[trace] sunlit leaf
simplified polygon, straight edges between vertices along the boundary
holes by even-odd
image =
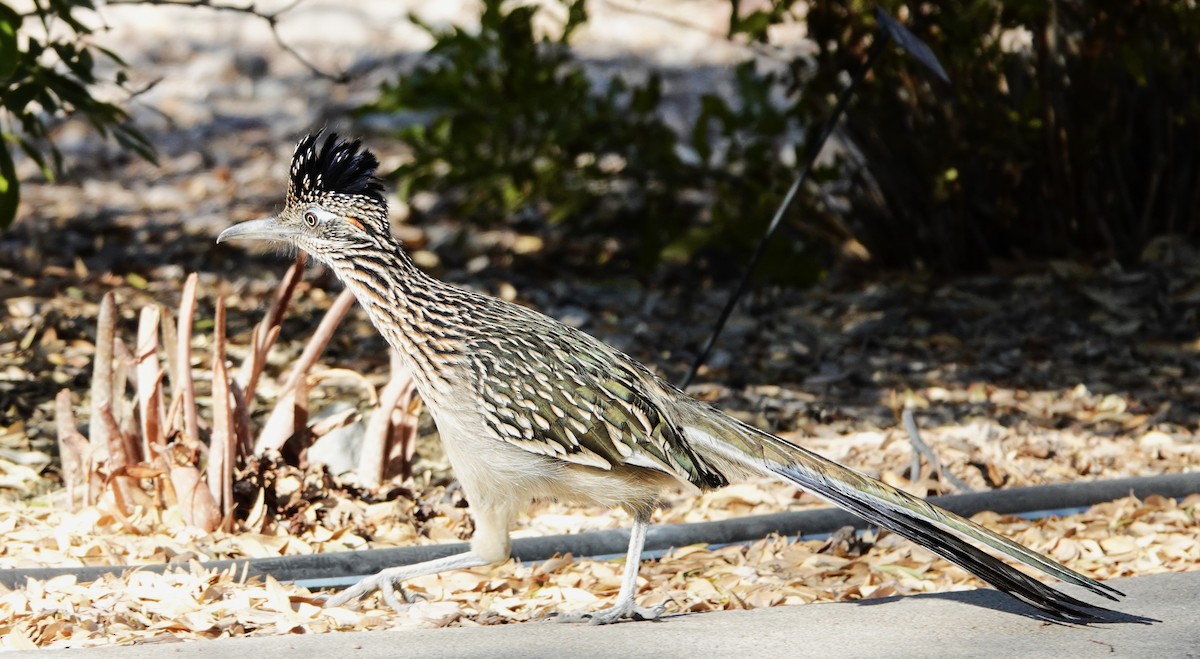
[[[18,46],[17,31],[22,21],[21,16],[5,4],[0,3],[0,83],[5,83],[14,72],[20,61]]]
[[[20,196],[20,189],[13,161],[6,145],[0,143],[0,229],[8,227],[15,218]]]

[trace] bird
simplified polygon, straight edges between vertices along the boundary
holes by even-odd
[[[648,526],[665,488],[681,483],[695,491],[707,491],[750,477],[768,476],[792,484],[925,548],[1031,606],[1033,615],[1077,623],[1100,622],[1113,611],[1075,598],[1003,562],[979,546],[1113,601],[1124,594],[980,525],[777,436],[740,421],[686,394],[629,356],[586,333],[529,308],[442,282],[419,269],[392,233],[383,182],[376,174],[378,159],[361,143],[322,128],[304,135],[293,152],[283,209],[269,217],[234,224],[218,234],[217,241],[264,240],[288,244],[327,266],[354,294],[372,323],[406,364],[438,429],[445,453],[468,501],[475,529],[467,552],[411,565],[386,568],[326,600],[326,606],[341,606],[378,590],[387,604],[401,611],[413,601],[402,582],[424,575],[502,563],[510,558],[510,530],[519,512],[537,500],[555,500],[624,509],[633,519],[620,589],[613,606],[593,612],[557,615],[558,621],[599,623],[660,618],[665,608],[637,606],[637,577]]]

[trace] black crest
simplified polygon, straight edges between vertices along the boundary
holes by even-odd
[[[379,164],[377,158],[368,150],[362,148],[360,140],[339,140],[337,133],[329,133],[322,142],[324,128],[301,139],[294,152],[290,174],[289,198],[299,201],[315,200],[324,194],[362,195],[384,204],[384,190],[381,181],[375,177],[375,171]]]

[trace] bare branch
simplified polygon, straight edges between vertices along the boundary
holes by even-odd
[[[113,384],[115,393],[119,399],[123,397],[124,390],[127,385],[132,387],[136,386],[136,374],[130,368],[134,362],[133,355],[120,336],[115,335],[113,348],[114,362]]]
[[[76,500],[76,483],[86,481],[91,478],[90,467],[91,446],[77,429],[75,416],[72,407],[71,393],[69,389],[62,389],[56,397],[56,413],[55,417],[60,454],[62,462],[62,477],[66,486],[70,510],[75,510]]]
[[[345,368],[326,368],[317,372],[311,373],[307,378],[310,387],[329,380],[349,381],[358,385],[366,397],[366,403],[372,407],[378,404],[378,394],[374,386],[369,379],[358,370]]]
[[[306,258],[305,254],[300,254],[286,272],[281,280],[271,307],[263,321],[269,328],[280,325],[287,308],[294,293],[295,288],[302,278],[306,265]]]
[[[161,321],[162,344],[167,363],[167,371],[166,376],[171,384],[174,399],[178,399],[179,379],[179,367],[177,363],[177,354],[178,338],[176,334],[177,325],[167,312],[165,319]],[[171,427],[171,418],[165,418],[164,435],[168,433]]]
[[[299,53],[296,49],[284,41],[278,30],[279,21],[282,16],[299,5],[301,0],[296,0],[275,12],[263,12],[254,3],[242,4],[229,4],[214,2],[210,0],[108,0],[107,6],[128,5],[174,6],[180,7],[205,8],[213,10],[244,14],[261,19],[266,22],[278,46],[315,75],[339,84],[347,82],[351,79],[349,72],[330,73],[324,70]]]
[[[418,426],[418,414],[421,402],[416,393],[415,382],[410,381],[397,406],[392,412],[390,442],[382,475],[385,480],[398,476],[403,479],[410,477],[412,473],[413,462],[416,452],[416,441]]]
[[[310,389],[306,378],[302,378],[294,391],[294,404],[293,423],[294,432],[290,438],[299,456],[311,442],[311,434],[308,428],[310,407]]]
[[[940,461],[935,453],[922,439],[911,408],[907,407],[902,411],[902,423],[910,438],[911,443],[914,447],[912,477],[915,483],[920,471],[918,454],[924,457],[934,469],[941,481],[948,482],[961,492],[969,492],[974,491],[971,487],[948,471],[943,470]]]
[[[110,407],[106,405],[99,410],[97,418],[92,419],[92,423],[100,423],[106,426],[109,439],[107,469],[109,482],[112,486],[118,509],[122,515],[128,516],[130,503],[133,498],[136,485],[130,482],[128,478],[115,475],[120,471],[132,463],[128,454],[128,441],[111,411]]]
[[[210,492],[203,482],[199,470],[188,461],[183,462],[171,457],[170,462],[170,479],[184,520],[190,525],[210,532],[215,530],[220,526],[222,516]],[[184,447],[173,445],[176,450]]]
[[[235,442],[233,412],[230,405],[230,378],[225,363],[226,312],[223,298],[218,297],[217,301],[213,334],[212,381],[213,421],[206,477],[209,489],[220,511],[223,525],[228,525],[232,523],[233,504],[232,487],[234,464]]]
[[[267,355],[278,337],[283,316],[296,287],[303,275],[305,259],[301,254],[287,271],[276,290],[276,295],[268,312],[253,330],[250,351],[238,374],[237,381],[243,391],[247,404],[252,403],[258,379],[266,363]]]
[[[176,353],[177,383],[176,399],[179,400],[184,418],[184,440],[191,446],[199,445],[199,424],[191,362],[191,345],[192,329],[196,300],[197,274],[191,273],[185,281],[179,310]]]
[[[102,448],[107,449],[109,442],[107,425],[100,421],[100,410],[111,406],[113,398],[113,349],[115,334],[115,298],[111,291],[103,296],[99,306],[91,388],[89,435],[89,442],[96,449]]]
[[[297,426],[295,417],[296,407],[295,401],[296,389],[279,397],[275,407],[262,427],[253,449],[254,454],[259,455],[268,450],[279,450],[290,437],[295,433]]]
[[[675,27],[707,36],[715,41],[721,41],[742,48],[760,56],[780,61],[790,61],[795,56],[792,50],[768,43],[764,43],[752,40],[748,41],[735,39],[732,35],[724,31],[713,30],[700,23],[689,20],[684,12],[665,10],[656,7],[653,3],[631,4],[614,0],[601,0],[601,3],[616,11],[654,19]]]
[[[332,337],[334,332],[353,306],[355,299],[350,289],[344,289],[335,300],[314,332],[295,364],[281,391],[285,393],[295,387],[301,378],[305,376],[320,356]]]
[[[158,337],[160,318],[160,311],[158,305],[148,305],[142,309],[139,321],[138,338],[134,358],[137,384],[136,388],[141,426],[142,450],[146,460],[152,462],[166,450],[162,426],[165,414],[163,407],[162,390],[163,371],[160,367],[158,353]]]
[[[335,330],[354,303],[354,297],[348,290],[344,290],[329,309],[302,352],[281,391],[277,402],[261,431],[254,450],[259,454],[268,449],[278,450],[301,426],[294,417],[298,398],[293,394],[303,384],[311,369],[327,345]]]
[[[357,472],[361,481],[373,487],[379,485],[383,480],[392,429],[392,413],[406,397],[404,393],[408,392],[410,399],[413,382],[411,374],[404,365],[395,351],[391,350],[389,354],[391,358],[391,378],[381,392],[379,405],[370,416],[364,435]]]
[[[249,404],[239,384],[230,377],[229,381],[231,393],[234,399],[234,421],[236,445],[235,458],[244,458],[253,454],[253,444],[252,425]]]
[[[130,464],[140,462],[144,459],[141,444],[138,440],[140,433],[140,424],[134,412],[135,404],[125,398],[126,386],[136,387],[136,376],[133,355],[120,336],[114,336],[113,347],[113,397],[110,407],[110,411],[121,429],[127,458]]]

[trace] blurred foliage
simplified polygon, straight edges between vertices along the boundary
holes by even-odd
[[[828,170],[818,170],[790,223],[792,231],[765,262],[772,275],[814,276],[837,248],[857,243],[876,264],[950,271],[976,270],[1003,259],[1105,256],[1134,263],[1151,239],[1166,234],[1196,237],[1200,225],[1200,77],[1200,19],[1194,3],[1165,0],[1116,1],[956,0],[941,3],[886,0],[880,3],[934,49],[954,81],[950,88],[898,53],[880,59],[849,109],[840,132],[848,144]],[[828,114],[849,70],[861,66],[874,36],[873,4],[854,0],[813,0],[800,12],[795,0],[730,5],[729,38],[769,45],[773,25],[804,20],[817,56],[771,67],[751,56],[735,70],[733,94],[704,96],[693,127],[679,136],[660,121],[661,83],[656,76],[634,85],[617,76],[600,85],[589,79],[569,49],[570,36],[588,20],[583,0],[560,0],[568,16],[560,36],[540,36],[533,26],[537,8],[487,0],[480,30],[426,28],[437,42],[415,72],[385,86],[369,111],[403,113],[411,124],[399,131],[415,157],[396,171],[405,200],[422,191],[435,192],[443,211],[480,223],[530,216],[633,239],[648,265],[660,258],[743,250],[761,234],[793,178],[806,127],[815,127]],[[851,183],[841,205],[812,192],[832,178]]]
[[[533,21],[537,8],[523,5],[504,12],[499,1],[488,1],[477,34],[456,28],[443,32],[412,19],[437,39],[426,63],[383,88],[382,95],[369,111],[434,112],[431,122],[402,128],[401,137],[413,148],[414,160],[397,170],[402,198],[423,190],[446,192],[457,212],[479,222],[498,221],[523,211],[536,210],[552,221],[574,218],[618,217],[642,208],[672,214],[676,198],[672,177],[680,164],[673,150],[675,136],[654,114],[659,102],[659,81],[654,77],[641,87],[630,90],[621,79],[613,79],[602,92],[594,93],[591,82],[574,62],[566,41],[585,18],[582,2],[570,2],[562,36],[557,41],[535,37]],[[614,204],[602,214],[598,207],[607,202]]]
[[[933,47],[950,74],[953,87],[934,82],[916,63],[901,56],[882,57],[859,91],[841,127],[847,144],[827,170],[819,170],[764,264],[771,276],[805,280],[818,275],[836,248],[855,242],[879,265],[954,271],[979,269],[998,259],[1084,257],[1099,254],[1132,265],[1159,235],[1195,237],[1200,233],[1200,12],[1195,3],[1164,0],[1113,1],[955,0],[940,3],[884,0],[881,4]],[[407,118],[400,134],[414,156],[397,170],[402,198],[433,191],[443,210],[478,223],[530,218],[625,238],[648,266],[663,258],[739,254],[760,236],[794,176],[805,130],[825,118],[849,71],[860,65],[876,33],[871,4],[856,0],[730,2],[729,39],[769,46],[774,25],[803,20],[818,53],[812,58],[780,63],[752,56],[735,68],[731,93],[704,95],[692,125],[679,133],[662,120],[663,83],[657,75],[595,81],[574,57],[569,40],[588,19],[584,0],[560,0],[561,31],[537,30],[539,7],[486,0],[479,30],[423,26],[436,42],[416,70],[384,85],[377,101],[363,111],[397,113]],[[131,151],[152,159],[152,148],[118,105],[97,98],[98,86],[125,83],[123,60],[91,42],[92,0],[35,0],[24,14],[0,0],[0,229],[13,221],[20,193],[12,155],[19,147],[50,177],[63,167],[51,130],[63,117],[78,116]],[[812,192],[829,179],[850,181],[843,208]],[[116,69],[110,80],[97,72]]]
[[[92,28],[79,17],[81,13],[96,10],[91,0],[35,0],[30,11],[22,14],[0,1],[0,136],[4,143],[0,151],[0,229],[9,225],[15,216],[20,193],[11,150],[15,147],[22,149],[50,178],[62,169],[62,157],[51,138],[51,128],[55,120],[68,116],[82,117],[101,135],[113,137],[122,147],[153,161],[153,149],[144,136],[126,123],[127,114],[115,104],[97,99],[92,92],[93,87],[104,82],[97,77],[97,59],[107,58],[118,67],[113,83],[119,86],[125,84],[124,63],[115,53],[89,42]]]
[[[885,57],[859,92],[844,124],[845,133],[862,155],[848,221],[852,232],[878,261],[888,265],[958,271],[986,268],[993,260],[1104,256],[1128,265],[1139,261],[1142,251],[1157,235],[1200,237],[1200,35],[1200,13],[1194,3],[1169,0],[1111,1],[974,0],[920,3],[885,0],[882,4],[935,49],[954,85],[933,84],[916,63],[897,57]],[[868,6],[852,0],[813,1],[806,19],[810,35],[819,46],[817,73],[804,91],[817,97],[840,89],[839,71],[860,62],[875,30]]]
[[[649,266],[664,256],[688,256],[698,249],[749,247],[765,227],[793,175],[782,157],[794,147],[787,137],[798,129],[793,109],[771,101],[779,82],[748,62],[737,69],[737,86],[741,102],[734,107],[717,95],[704,96],[700,119],[685,140],[660,119],[661,79],[654,74],[636,85],[618,76],[596,85],[570,52],[569,39],[587,19],[583,0],[560,0],[567,15],[560,34],[548,37],[535,30],[536,7],[486,0],[479,30],[437,29],[410,18],[436,39],[425,60],[414,70],[383,86],[379,98],[362,112],[404,113],[415,120],[399,130],[399,137],[411,147],[414,158],[396,170],[401,198],[407,201],[420,191],[437,193],[440,209],[482,224],[525,216],[630,238],[642,262]],[[811,279],[813,269],[797,268],[790,257],[784,270]],[[785,246],[776,256],[792,257],[792,246]],[[754,18],[745,29],[756,29],[764,22]]]

